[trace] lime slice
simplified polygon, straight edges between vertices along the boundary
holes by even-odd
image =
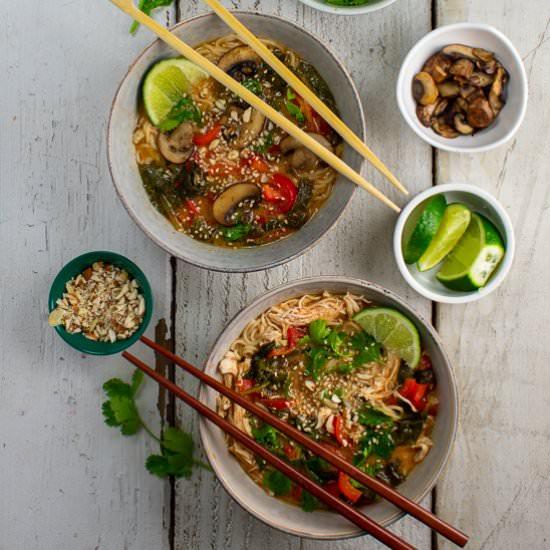
[[[413,323],[406,317],[395,309],[379,307],[365,309],[354,316],[354,320],[362,327],[364,331],[370,335],[388,351],[397,353],[408,365],[412,369],[416,368],[420,358],[421,352],[420,338],[417,330]]]
[[[432,241],[438,230],[447,204],[445,197],[441,194],[432,197],[425,201],[416,209],[414,214],[416,222],[412,218],[409,222],[409,227],[413,227],[412,232],[408,238],[405,238],[406,243],[404,247],[404,259],[407,264],[413,264],[419,260],[422,255],[427,249]]]
[[[444,212],[438,231],[427,249],[417,262],[417,266],[419,271],[423,272],[431,269],[443,260],[455,246],[466,230],[471,218],[471,212],[465,205],[458,203],[454,203],[447,206]]]
[[[471,221],[466,231],[456,246],[446,259],[437,275],[437,279],[448,288],[460,291],[471,291],[476,290],[484,286],[504,256],[505,250],[501,236],[495,226],[486,218],[480,214],[474,213]]]
[[[191,62],[183,58],[173,58],[160,61],[153,65],[147,74],[142,86],[142,94],[145,108],[148,116],[153,124],[157,125],[165,119],[172,109],[183,97],[188,96],[193,86],[200,80],[209,76],[203,70]]]

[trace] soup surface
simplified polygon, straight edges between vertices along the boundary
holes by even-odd
[[[426,456],[432,447],[431,433],[437,411],[436,382],[430,358],[424,350],[414,371],[395,353],[387,351],[354,321],[354,315],[375,305],[360,296],[324,293],[317,295],[305,295],[274,306],[249,323],[218,366],[224,383],[261,405],[368,473],[393,486],[399,485]],[[377,496],[371,491],[224,397],[219,398],[218,409],[228,420],[333,493],[350,502],[360,505],[375,501]],[[311,511],[320,506],[318,501],[236,441],[228,439],[229,448],[251,478],[269,493]]]
[[[177,230],[202,241],[225,247],[241,247],[265,244],[285,237],[296,231],[316,213],[330,194],[336,176],[335,171],[238,97],[208,76],[195,79],[192,86],[180,98],[171,115],[163,120],[153,122],[146,97],[141,99],[139,120],[133,136],[140,173],[146,190],[155,207],[168,218]],[[233,36],[226,36],[198,46],[197,50],[333,152],[341,154],[341,139],[312,108],[248,47]],[[262,41],[311,88],[332,110],[336,110],[333,94],[315,68],[292,51],[270,40]]]

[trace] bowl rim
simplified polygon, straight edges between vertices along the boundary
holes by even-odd
[[[334,283],[351,286],[359,286],[386,296],[397,303],[400,308],[408,309],[414,315],[427,331],[437,346],[442,355],[444,367],[449,375],[452,406],[450,410],[451,433],[441,461],[434,470],[429,480],[414,497],[409,497],[415,502],[421,502],[433,488],[440,476],[447,466],[454,447],[458,427],[459,411],[458,386],[453,367],[442,340],[433,325],[422,315],[395,292],[376,283],[354,277],[337,275],[320,275],[295,279],[281,284],[258,295],[242,308],[227,322],[211,347],[203,366],[205,373],[211,361],[211,357],[220,340],[233,325],[250,318],[250,310],[254,308],[256,304],[288,289],[295,288],[298,295],[300,287],[309,283]],[[287,528],[283,525],[275,523],[252,508],[247,503],[240,495],[237,489],[228,485],[218,467],[218,462],[212,460],[213,451],[206,445],[207,431],[209,422],[203,416],[199,420],[199,433],[204,453],[218,480],[224,489],[238,505],[265,524],[287,534],[315,540],[342,540],[355,538],[366,534],[359,529],[342,534],[329,535],[320,537],[310,533]],[[389,527],[407,514],[397,508],[386,521],[381,523],[384,527]],[[199,387],[198,395],[201,402],[206,403],[206,394],[208,387],[202,382]]]
[[[150,230],[131,206],[120,189],[116,178],[112,150],[112,125],[113,115],[125,82],[137,65],[156,45],[162,43],[161,38],[155,38],[144,48],[130,65],[120,81],[112,100],[106,127],[107,162],[111,179],[117,195],[129,216],[145,235],[167,253],[185,262],[200,268],[217,272],[232,273],[242,273],[259,271],[277,267],[293,260],[305,254],[315,246],[334,229],[348,211],[357,190],[357,186],[348,181],[344,176],[340,175],[344,183],[351,185],[349,198],[340,212],[322,234],[312,240],[302,248],[275,261],[267,260],[260,264],[242,267],[230,267],[218,265],[213,266],[202,262],[194,257],[182,257],[180,253]],[[281,22],[292,27],[298,32],[306,35],[317,43],[334,61],[348,82],[356,102],[361,130],[357,135],[365,142],[367,138],[365,116],[361,97],[351,74],[343,62],[318,36],[289,19],[273,14],[269,14],[247,9],[230,10],[232,14],[237,16],[242,15],[270,19]],[[172,26],[168,30],[173,32],[184,26],[205,18],[213,18],[218,17],[212,12],[206,12],[186,19]],[[358,171],[362,170],[365,160],[361,157]],[[322,206],[320,211],[314,215],[322,214]]]
[[[154,302],[151,286],[145,274],[133,261],[116,252],[100,250],[95,250],[78,255],[63,265],[52,282],[48,296],[48,311],[51,312],[56,306],[56,301],[59,297],[59,293],[53,290],[60,286],[64,291],[67,282],[75,276],[75,266],[85,261],[90,265],[96,261],[104,261],[108,263],[117,262],[124,266],[124,270],[128,268],[141,279],[140,284],[140,289],[145,301],[145,311],[143,319],[137,330],[130,336],[123,340],[119,340],[113,343],[88,340],[83,341],[83,345],[79,345],[73,340],[75,335],[67,332],[61,324],[54,327],[57,333],[69,346],[78,351],[89,355],[106,356],[120,353],[134,344],[143,335],[151,321]],[[101,349],[94,349],[101,344]],[[128,273],[134,278],[133,273]],[[78,273],[83,272],[79,269]]]
[[[304,4],[317,10],[336,15],[343,15],[345,16],[365,14],[374,12],[387,7],[396,2],[398,0],[379,0],[374,4],[366,4],[362,6],[340,6],[327,4],[321,0],[299,0]]]
[[[515,256],[515,236],[512,222],[507,212],[500,202],[490,193],[482,188],[471,184],[457,183],[452,182],[433,186],[421,192],[409,201],[399,216],[394,229],[393,240],[393,252],[399,271],[408,284],[417,292],[428,299],[441,303],[456,304],[463,304],[480,300],[497,289],[503,282],[510,270]],[[478,290],[465,293],[458,293],[454,296],[448,296],[428,289],[419,282],[410,272],[404,260],[401,241],[404,229],[408,218],[418,205],[431,196],[448,193],[446,192],[463,192],[472,194],[483,200],[494,209],[504,229],[506,244],[505,255],[498,273],[485,286]]]
[[[506,143],[516,134],[524,119],[526,113],[528,100],[528,80],[524,64],[518,51],[509,38],[494,26],[484,23],[460,22],[439,27],[429,32],[413,45],[402,62],[396,85],[396,98],[400,112],[410,128],[422,139],[435,148],[449,152],[462,153],[480,153],[492,150]],[[452,140],[447,140],[449,143],[439,141],[430,135],[423,132],[421,125],[416,116],[411,115],[405,105],[405,94],[409,86],[405,81],[405,70],[413,61],[417,52],[420,48],[434,39],[450,31],[463,30],[463,29],[476,30],[491,34],[497,38],[509,52],[519,67],[518,76],[521,97],[519,114],[511,127],[502,137],[487,144],[471,147],[464,147],[451,144]]]

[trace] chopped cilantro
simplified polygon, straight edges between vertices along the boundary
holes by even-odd
[[[318,345],[325,345],[325,339],[330,335],[331,331],[326,320],[322,319],[318,319],[313,321],[309,325],[309,332],[310,340],[314,343]]]
[[[316,510],[319,506],[319,500],[309,492],[303,489],[302,494],[302,509],[306,512],[312,512]]]
[[[305,117],[303,113],[299,107],[291,101],[297,97],[289,87],[287,90],[287,97],[285,101],[285,105],[288,111],[293,118],[295,118],[298,123],[302,123],[305,121]]]
[[[319,347],[311,349],[308,353],[308,359],[306,368],[305,373],[312,376],[313,379],[318,380],[324,373],[324,369],[329,357],[329,351],[325,348]]]
[[[147,15],[150,15],[153,10],[160,7],[166,7],[172,5],[174,0],[140,0],[138,7],[143,12]],[[134,21],[130,29],[130,33],[133,34],[138,30],[139,24],[137,21]]]
[[[264,473],[262,482],[265,487],[276,496],[284,496],[288,494],[291,490],[292,486],[292,482],[283,474],[279,471],[270,469]]]
[[[184,122],[191,121],[201,124],[202,118],[202,114],[191,98],[187,97],[183,97],[171,110],[167,116],[157,127],[163,132],[172,131]]]
[[[260,82],[256,79],[252,78],[242,80],[241,85],[256,95],[260,95],[262,92],[262,86]]]
[[[235,241],[239,240],[243,238],[250,232],[252,227],[250,224],[246,224],[238,223],[237,225],[230,227],[224,227],[219,229],[226,241]]]
[[[259,426],[252,426],[252,434],[255,440],[259,443],[264,447],[270,450],[278,450],[281,444],[279,436],[277,430],[267,423],[263,423]]]

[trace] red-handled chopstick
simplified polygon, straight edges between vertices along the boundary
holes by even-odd
[[[164,388],[172,393],[213,423],[274,467],[327,505],[345,517],[363,530],[370,534],[389,547],[395,550],[416,550],[414,547],[371,519],[366,516],[358,510],[347,504],[318,485],[308,477],[297,470],[289,464],[263,447],[252,438],[237,428],[201,402],[187,393],[181,388],[131,354],[125,351],[122,356],[156,381]]]
[[[322,458],[375,492],[405,512],[417,519],[454,543],[462,547],[468,542],[468,536],[386,484],[368,475],[344,459],[319,444],[305,434],[258,405],[192,365],[180,357],[162,347],[146,337],[142,336],[141,341],[206,384],[233,401]]]

